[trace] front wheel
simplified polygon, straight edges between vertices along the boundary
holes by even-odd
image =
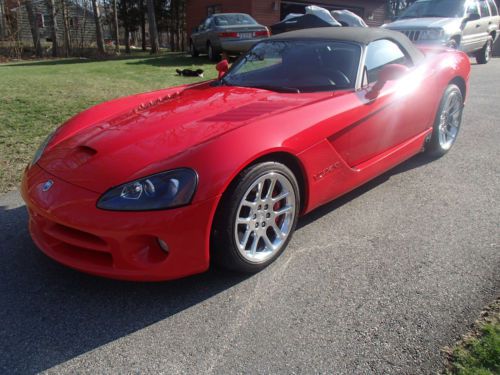
[[[199,53],[196,48],[193,41],[191,41],[190,46],[190,53],[193,58],[198,57],[199,55]]]
[[[493,41],[491,37],[489,37],[487,41],[483,47],[476,53],[475,57],[478,64],[484,64],[488,63],[491,58],[492,54],[492,47]]]
[[[463,110],[463,97],[459,87],[454,84],[450,84],[446,89],[442,97],[436,116],[430,141],[425,150],[428,154],[434,157],[440,157],[447,153],[451,148],[455,142],[460,128]]]
[[[265,162],[248,167],[242,172],[222,200],[214,224],[212,247],[212,254],[214,261],[223,267],[242,272],[257,272],[264,268],[271,263],[283,252],[291,238],[296,226],[300,205],[300,198],[298,184],[293,172],[283,164],[276,162]]]

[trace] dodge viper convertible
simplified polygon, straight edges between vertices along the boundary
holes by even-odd
[[[28,208],[30,232],[35,243],[48,256],[65,265],[91,274],[120,279],[151,281],[177,278],[207,270],[212,262],[240,272],[257,272],[273,262],[287,247],[299,217],[351,190],[420,152],[439,157],[449,151],[457,138],[468,87],[470,64],[466,54],[455,50],[419,50],[402,34],[388,30],[363,28],[321,28],[284,33],[258,43],[217,80],[181,86],[119,99],[98,105],[75,116],[60,127],[42,144],[24,173],[22,194]]]

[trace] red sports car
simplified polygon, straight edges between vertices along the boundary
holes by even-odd
[[[246,272],[259,271],[277,258],[289,242],[299,217],[349,191],[422,151],[436,157],[445,154],[454,144],[459,130],[470,71],[469,59],[464,53],[454,50],[418,50],[403,34],[381,29],[359,28],[320,28],[281,34],[259,43],[235,63],[222,79],[166,89],[119,99],[98,105],[77,115],[62,126],[43,143],[25,172],[22,184],[22,194],[29,210],[31,235],[38,247],[53,259],[75,269],[106,277],[135,280],[166,280],[206,271],[212,259],[225,267]]]

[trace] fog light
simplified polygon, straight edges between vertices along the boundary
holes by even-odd
[[[169,248],[166,242],[159,238],[157,240],[160,247],[165,253],[168,253],[169,252]]]

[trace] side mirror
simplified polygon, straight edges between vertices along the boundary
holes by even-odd
[[[466,21],[473,21],[478,20],[480,19],[480,15],[477,13],[471,13],[466,17]]]
[[[371,89],[366,95],[367,99],[373,100],[379,95],[380,91],[387,82],[390,81],[399,79],[405,75],[409,70],[407,66],[399,64],[388,64],[381,69],[378,74],[378,79]]]
[[[226,74],[229,69],[229,64],[227,59],[225,59],[221,61],[216,65],[216,69],[218,72],[218,78],[219,80]]]

